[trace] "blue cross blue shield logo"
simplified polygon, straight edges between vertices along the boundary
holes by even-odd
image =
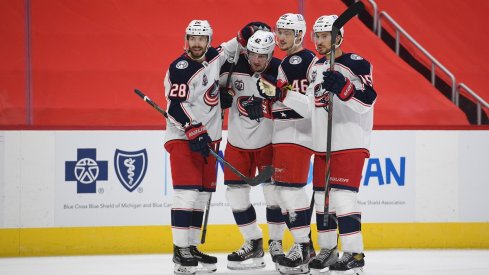
[[[77,161],[65,161],[65,181],[77,181],[77,193],[96,193],[96,185],[97,181],[108,181],[108,162],[106,161],[97,160],[96,155],[96,149],[92,148],[79,148],[77,151]]]
[[[141,150],[132,152],[116,149],[114,160],[115,170],[118,178],[122,185],[130,192],[134,191],[141,183],[145,175],[147,168],[148,159],[146,149]]]

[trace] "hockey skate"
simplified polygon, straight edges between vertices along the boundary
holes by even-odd
[[[311,274],[312,275],[324,274],[324,273],[329,266],[337,262],[339,257],[337,247],[332,248],[334,249],[328,249],[322,248],[317,256],[311,259],[310,263],[309,261],[309,266]]]
[[[279,259],[285,257],[285,255],[283,251],[282,241],[280,240],[269,240],[268,243],[269,247],[269,251],[272,258],[272,260],[275,264],[275,267],[277,271],[279,271],[278,262]]]
[[[190,246],[190,251],[193,257],[197,260],[200,265],[196,268],[196,272],[200,272],[211,273],[216,271],[217,269],[216,265],[217,261],[217,258],[204,253],[198,250],[196,246]]]
[[[308,263],[310,260],[309,242],[307,243],[303,243],[295,244],[288,253],[285,257],[281,258],[278,262],[279,268],[279,272],[286,275],[293,274],[305,274],[309,273]]]
[[[264,259],[263,242],[261,238],[259,239],[246,241],[242,247],[238,250],[228,255],[228,263],[227,268],[233,270],[244,270],[264,268],[266,264],[265,263]]]
[[[189,247],[179,247],[175,245],[174,246],[173,262],[175,263],[174,272],[174,274],[183,274],[188,275],[195,274],[198,263],[191,253]]]
[[[365,255],[362,253],[356,253],[344,252],[342,256],[336,263],[332,264],[329,268],[330,271],[335,271],[331,274],[345,274],[345,272],[350,270],[354,272],[348,274],[360,275],[364,274],[363,271],[363,267],[365,263],[364,261]]]

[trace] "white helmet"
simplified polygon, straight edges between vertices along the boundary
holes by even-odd
[[[269,55],[269,59],[272,55],[274,50],[275,44],[274,34],[268,31],[261,30],[257,30],[248,40],[247,45],[247,47],[246,47],[248,51],[260,54],[265,54]]]
[[[275,37],[273,33],[269,31],[257,30],[248,40],[246,48],[248,49],[246,55],[248,59],[248,62],[251,62],[248,56],[249,52],[260,54],[267,54],[267,59],[266,64],[263,70],[268,66],[268,64],[272,58],[275,46]]]
[[[206,20],[192,20],[189,24],[186,29],[186,35],[201,35],[208,36],[209,41],[208,44],[210,45],[212,38],[213,32],[211,27],[208,21]]]
[[[313,26],[313,36],[315,33],[322,32],[331,32],[333,24],[338,17],[337,15],[323,15],[318,18],[315,22]],[[337,45],[338,46],[342,43],[344,35],[344,28],[342,27],[339,32],[341,36],[341,40],[340,41]]]
[[[303,40],[306,30],[306,23],[303,16],[300,14],[286,13],[279,18],[276,24],[276,29],[290,29],[294,30],[295,37],[299,37],[299,31],[302,31],[301,39]]]

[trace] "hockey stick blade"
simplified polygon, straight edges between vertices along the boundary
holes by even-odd
[[[241,178],[244,181],[251,186],[256,186],[262,183],[273,175],[274,170],[272,166],[268,166],[263,169],[261,173],[259,173],[256,177],[252,178],[247,177],[238,170],[232,165],[223,158],[209,146],[210,152],[215,158],[221,162],[226,166],[235,174]]]
[[[333,27],[339,29],[345,25],[350,19],[357,15],[363,10],[364,10],[364,5],[363,3],[359,1],[351,5],[337,18],[333,24]]]
[[[274,173],[274,167],[272,166],[265,166],[256,177],[254,177],[251,181],[251,183],[247,183],[251,186],[256,186],[269,180]]]

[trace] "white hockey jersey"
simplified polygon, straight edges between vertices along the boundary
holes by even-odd
[[[260,97],[257,87],[257,82],[261,74],[252,71],[247,60],[243,54],[241,54],[236,65],[230,81],[230,87],[235,93],[232,104],[229,110],[228,123],[228,142],[235,147],[243,149],[259,149],[272,143],[273,125],[273,121],[269,119],[263,118],[258,121],[249,119],[246,111],[242,105],[243,101],[248,100],[251,96],[256,97]],[[267,68],[263,73],[272,76],[276,78],[277,76],[280,60],[276,58],[272,58]],[[220,85],[224,87],[226,84],[231,64],[228,61],[221,69]]]
[[[341,56],[335,59],[335,70],[340,72],[351,81],[354,86],[354,94],[352,98],[346,102],[341,100],[335,95],[333,98],[332,152],[338,152],[348,150],[362,150],[369,156],[370,138],[373,126],[373,106],[377,98],[377,94],[373,88],[372,67],[370,63],[358,55],[349,53]],[[323,72],[329,69],[329,61],[324,57],[316,62],[311,71],[310,78],[312,83],[307,87],[306,96],[288,93],[283,103],[292,108],[305,117],[311,117],[313,128],[313,148],[316,153],[325,153],[326,149],[328,106],[328,96],[324,97],[316,96],[322,93]]]
[[[310,116],[305,117],[281,102],[277,100],[272,107],[272,112],[274,125],[273,144],[295,144],[305,147],[309,149],[313,149],[311,122]],[[312,67],[317,60],[315,55],[311,50],[303,49],[303,50],[284,58],[280,66],[277,79],[285,80],[288,84],[292,85],[294,91],[289,91],[289,94],[297,93],[300,97],[305,93],[310,81],[308,76]]]
[[[172,140],[188,140],[183,129],[193,122],[201,123],[205,126],[212,141],[217,141],[221,139],[222,131],[222,123],[218,89],[220,68],[226,62],[227,58],[234,55],[238,45],[235,38],[224,43],[218,48],[209,47],[205,55],[205,61],[200,63],[193,60],[185,53],[171,63],[164,80],[165,94],[167,101],[167,110],[168,116],[165,143]]]

